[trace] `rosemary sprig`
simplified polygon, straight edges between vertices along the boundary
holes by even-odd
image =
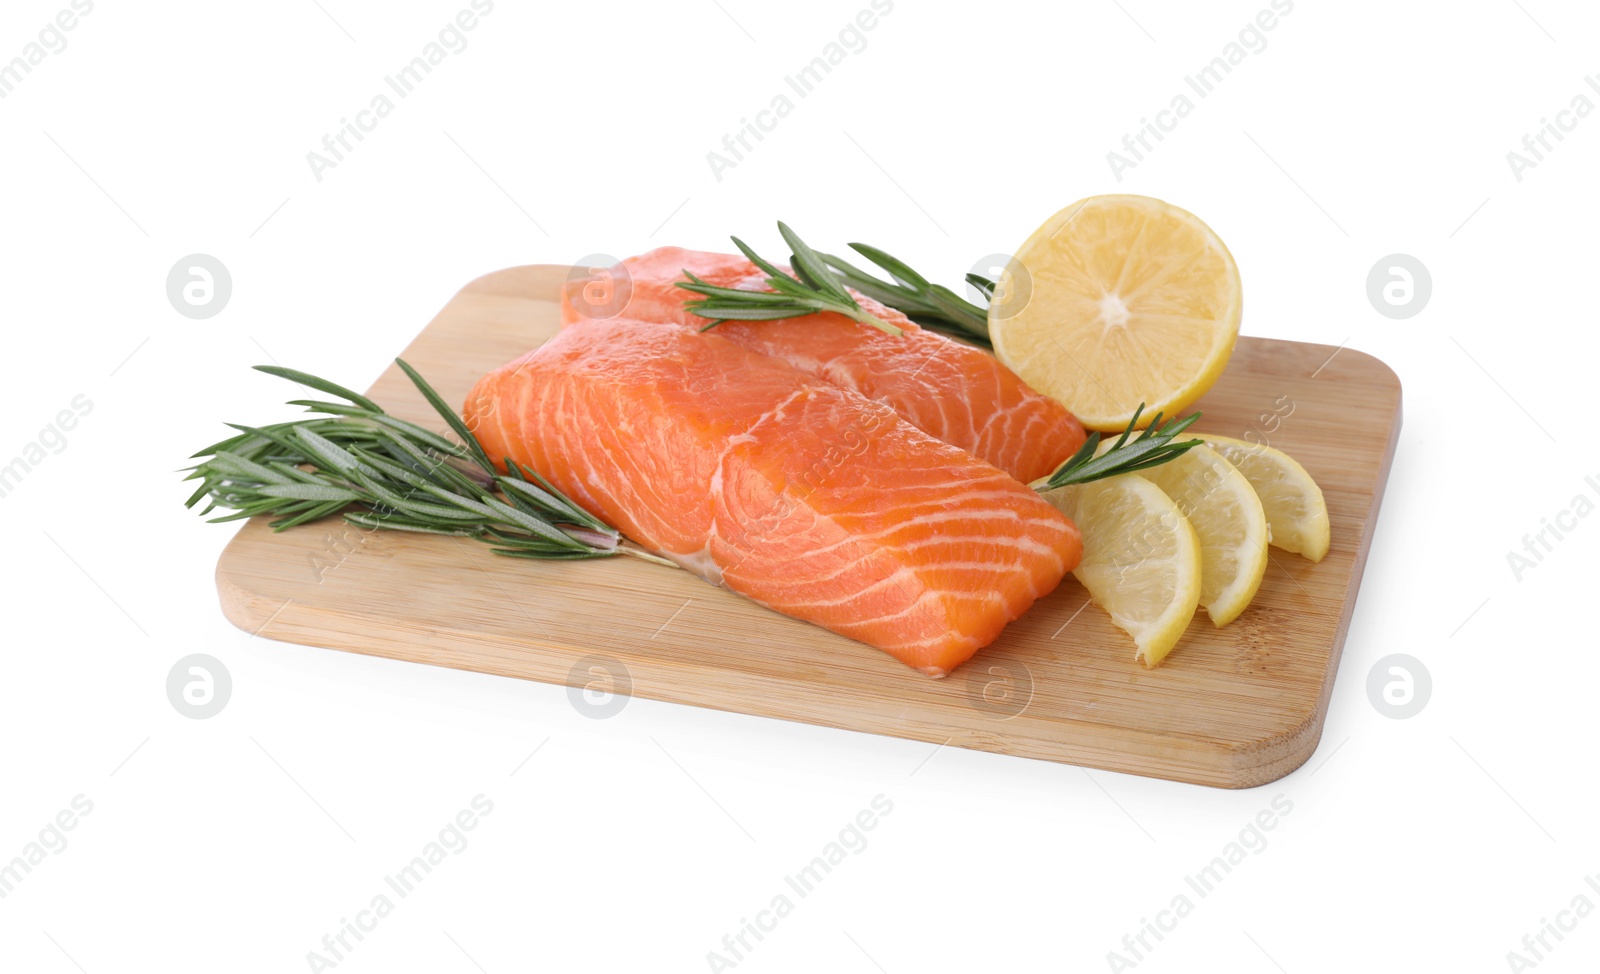
[[[679,282],[677,286],[703,297],[685,302],[685,307],[699,316],[710,319],[702,332],[729,320],[772,320],[797,317],[824,311],[838,313],[897,337],[903,334],[902,329],[879,318],[862,308],[852,295],[836,281],[826,262],[781,220],[778,224],[780,233],[792,251],[792,275],[759,256],[737,236],[731,238],[741,252],[767,275],[764,284],[772,290],[764,291],[719,287],[708,283],[686,270],[687,282]]]
[[[396,362],[461,440],[460,444],[387,413],[370,399],[319,377],[276,366],[256,366],[258,370],[342,399],[343,403],[301,399],[290,402],[323,416],[258,427],[228,423],[238,434],[193,454],[200,461],[184,479],[202,481],[186,503],[189,508],[209,497],[203,515],[220,508],[233,512],[210,519],[221,523],[261,515],[277,516],[272,525],[277,531],[338,514],[351,523],[366,527],[473,538],[490,544],[497,554],[538,559],[583,559],[623,554],[670,566],[672,562],[624,544],[619,532],[579,507],[535,471],[507,460],[509,475],[500,473],[470,430],[429,384],[403,360]]]
[[[871,245],[856,243],[848,245],[889,275],[889,280],[880,279],[839,257],[812,249],[784,222],[778,221],[779,232],[791,249],[792,276],[758,255],[738,237],[731,238],[742,253],[768,275],[764,283],[769,290],[715,287],[685,269],[687,280],[677,285],[702,297],[685,303],[694,314],[711,319],[702,332],[728,320],[771,320],[801,316],[831,310],[899,337],[903,330],[863,310],[845,285],[901,312],[924,326],[957,336],[984,347],[990,347],[986,309],[968,301],[946,287],[933,283],[902,261]],[[992,301],[996,283],[976,274],[967,274],[966,281]]]
[[[957,336],[985,347],[991,347],[986,310],[966,300],[946,287],[933,283],[899,259],[867,244],[850,243],[851,248],[887,273],[892,280],[882,280],[839,257],[824,253],[819,255],[839,280],[863,294],[900,311],[923,326]],[[992,301],[995,283],[976,274],[968,274],[966,280]]]
[[[1035,481],[1031,486],[1037,491],[1042,492],[1074,484],[1080,484],[1124,473],[1135,472],[1168,462],[1203,442],[1200,438],[1174,443],[1175,438],[1199,419],[1201,414],[1194,413],[1180,420],[1174,419],[1162,424],[1162,414],[1158,412],[1149,427],[1130,441],[1144,406],[1142,402],[1112,448],[1100,456],[1095,455],[1101,439],[1099,432],[1092,433],[1077,453],[1048,476]]]

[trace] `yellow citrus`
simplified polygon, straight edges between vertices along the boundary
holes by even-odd
[[[1141,402],[1147,405],[1141,421],[1147,424],[1159,411],[1173,417],[1208,390],[1222,372],[1234,347],[1241,315],[1242,291],[1237,265],[1221,239],[1194,214],[1156,199],[1129,194],[1088,197],[1054,215],[1022,244],[1004,271],[989,310],[989,329],[997,357],[1033,387],[1065,404],[1089,428],[1106,432],[1122,431]]]
[[[1200,602],[1215,625],[1221,627],[1237,618],[1251,602],[1259,588],[1267,566],[1268,524],[1260,499],[1248,479],[1218,452],[1203,444],[1192,448],[1173,460],[1139,472],[1162,489],[1188,518],[1198,537],[1201,546],[1202,574]]]
[[[1124,474],[1048,492],[1043,496],[1075,522],[1082,536],[1084,555],[1074,574],[1095,603],[1107,610],[1115,624],[1131,635],[1136,645],[1136,658],[1153,668],[1172,650],[1185,631],[1199,603],[1203,569],[1200,542],[1188,520],[1164,491],[1139,474]]]
[[[1321,490],[1303,466],[1281,451],[1269,446],[1206,433],[1198,435],[1239,470],[1250,483],[1259,497],[1270,528],[1271,544],[1318,562],[1327,555],[1330,545],[1330,525],[1327,507]]]

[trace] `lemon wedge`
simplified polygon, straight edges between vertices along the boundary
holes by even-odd
[[[1237,618],[1254,598],[1262,582],[1268,562],[1269,528],[1263,505],[1250,481],[1215,449],[1202,445],[1193,447],[1167,463],[1145,469],[1139,473],[1163,490],[1189,520],[1200,542],[1202,566],[1200,602],[1214,625],[1221,627]]]
[[[989,310],[989,331],[997,357],[1037,390],[1060,401],[1091,430],[1121,432],[1142,402],[1145,425],[1159,412],[1174,417],[1211,387],[1223,370],[1235,345],[1242,309],[1242,288],[1236,263],[1220,238],[1194,214],[1156,199],[1126,194],[1089,197],[1055,214],[1021,245],[1003,272]]]
[[[1170,653],[1184,633],[1199,604],[1203,571],[1200,541],[1189,521],[1163,490],[1139,474],[1124,474],[1046,492],[1043,496],[1075,522],[1082,536],[1084,557],[1073,573],[1094,602],[1108,611],[1114,623],[1132,637],[1137,647],[1135,657],[1152,668]]]
[[[1243,440],[1203,433],[1197,435],[1238,469],[1256,491],[1270,528],[1270,543],[1319,563],[1330,549],[1330,525],[1327,507],[1321,490],[1303,466],[1283,452],[1272,447]]]

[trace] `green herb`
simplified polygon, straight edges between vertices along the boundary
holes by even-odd
[[[731,238],[742,253],[768,275],[763,284],[770,290],[719,287],[708,283],[686,270],[679,286],[702,297],[685,303],[696,315],[712,319],[703,331],[729,320],[775,320],[829,311],[841,314],[899,337],[903,331],[864,310],[842,284],[900,311],[921,325],[991,348],[986,309],[968,301],[946,287],[935,284],[898,259],[871,245],[853,243],[848,246],[888,274],[889,280],[878,278],[842,258],[812,249],[786,223],[778,222],[780,233],[791,249],[792,275],[759,256],[738,237]],[[965,280],[992,302],[996,283],[977,274],[968,274]]]
[[[239,434],[193,454],[202,461],[184,479],[202,481],[185,505],[191,508],[208,497],[203,515],[220,508],[233,512],[210,520],[220,523],[264,514],[278,517],[271,524],[277,531],[341,513],[345,521],[366,527],[473,538],[491,544],[497,554],[540,559],[582,559],[623,554],[670,566],[673,562],[625,545],[618,531],[583,510],[532,469],[506,460],[510,475],[501,474],[465,423],[406,362],[396,362],[460,439],[460,444],[387,413],[369,398],[316,376],[275,366],[256,366],[258,370],[342,399],[343,403],[314,400],[290,401],[322,417],[256,427],[228,423]]]
[[[971,303],[944,286],[935,284],[898,259],[877,248],[862,243],[850,243],[850,247],[887,273],[892,280],[880,280],[841,258],[825,253],[820,255],[839,280],[863,294],[900,311],[922,325],[987,347],[991,346],[986,309]],[[995,283],[976,274],[967,274],[966,281],[992,301]]]
[[[1078,452],[1049,476],[1034,482],[1031,486],[1037,491],[1042,492],[1073,484],[1080,484],[1120,474],[1134,472],[1169,462],[1203,442],[1200,438],[1174,443],[1175,438],[1201,417],[1196,412],[1180,420],[1171,420],[1162,426],[1162,415],[1158,412],[1149,427],[1129,441],[1144,407],[1142,403],[1112,448],[1100,456],[1095,455],[1101,439],[1099,432],[1091,434]]]
[[[711,319],[701,330],[708,330],[728,320],[772,320],[799,317],[820,312],[835,312],[899,337],[903,330],[878,318],[861,307],[852,295],[836,281],[823,258],[803,242],[787,225],[779,221],[779,231],[792,250],[793,276],[762,258],[737,237],[731,238],[742,253],[766,274],[766,291],[720,287],[709,284],[686,270],[687,282],[679,282],[677,286],[703,297],[686,302],[685,307],[700,317]]]

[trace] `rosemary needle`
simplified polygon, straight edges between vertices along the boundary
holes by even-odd
[[[185,504],[191,508],[209,497],[203,515],[221,508],[233,512],[210,519],[217,523],[262,515],[277,516],[272,525],[277,531],[335,515],[363,527],[475,538],[491,545],[497,554],[538,559],[578,559],[627,555],[672,567],[671,561],[626,545],[617,530],[582,509],[532,469],[506,460],[509,475],[500,473],[473,434],[430,385],[403,360],[398,365],[461,440],[459,444],[415,424],[391,416],[370,399],[320,377],[276,366],[256,366],[259,370],[345,401],[297,400],[290,402],[322,416],[259,427],[229,424],[238,434],[193,454],[200,461],[184,479],[202,481]]]
[[[702,297],[685,302],[685,307],[697,315],[711,320],[701,331],[708,330],[728,320],[773,320],[799,317],[824,311],[838,313],[897,337],[904,331],[863,309],[856,300],[835,278],[822,256],[813,250],[781,220],[778,229],[792,251],[792,275],[761,257],[737,237],[731,238],[741,252],[767,275],[764,282],[770,291],[713,286],[685,269],[686,282],[678,282],[677,286]]]
[[[1049,475],[1030,484],[1036,491],[1043,492],[1074,484],[1081,484],[1120,474],[1135,472],[1169,462],[1203,442],[1198,438],[1175,443],[1175,438],[1201,417],[1197,412],[1180,420],[1174,419],[1162,424],[1162,414],[1158,412],[1149,427],[1136,437],[1132,436],[1144,406],[1142,402],[1127,426],[1110,449],[1099,457],[1095,455],[1101,439],[1099,432],[1091,433],[1077,453]]]
[[[900,311],[923,326],[954,335],[985,347],[991,347],[986,309],[969,302],[944,286],[935,284],[900,260],[877,248],[866,244],[850,243],[851,248],[887,273],[892,280],[882,280],[839,257],[824,253],[820,255],[840,281],[885,305]],[[968,274],[966,281],[992,301],[995,283],[976,274]]]
[[[901,312],[922,325],[990,348],[986,309],[968,301],[942,285],[934,284],[902,261],[871,245],[852,243],[850,247],[889,275],[890,280],[881,280],[842,258],[813,249],[785,223],[778,221],[779,232],[791,249],[792,275],[761,257],[738,237],[731,238],[741,252],[767,275],[763,283],[768,290],[720,287],[707,282],[687,270],[678,286],[701,297],[686,302],[687,309],[711,321],[701,330],[708,330],[728,320],[772,320],[804,316],[821,311],[836,312],[899,337],[904,331],[863,309],[847,287]],[[966,281],[992,301],[995,283],[976,274],[968,274]]]

